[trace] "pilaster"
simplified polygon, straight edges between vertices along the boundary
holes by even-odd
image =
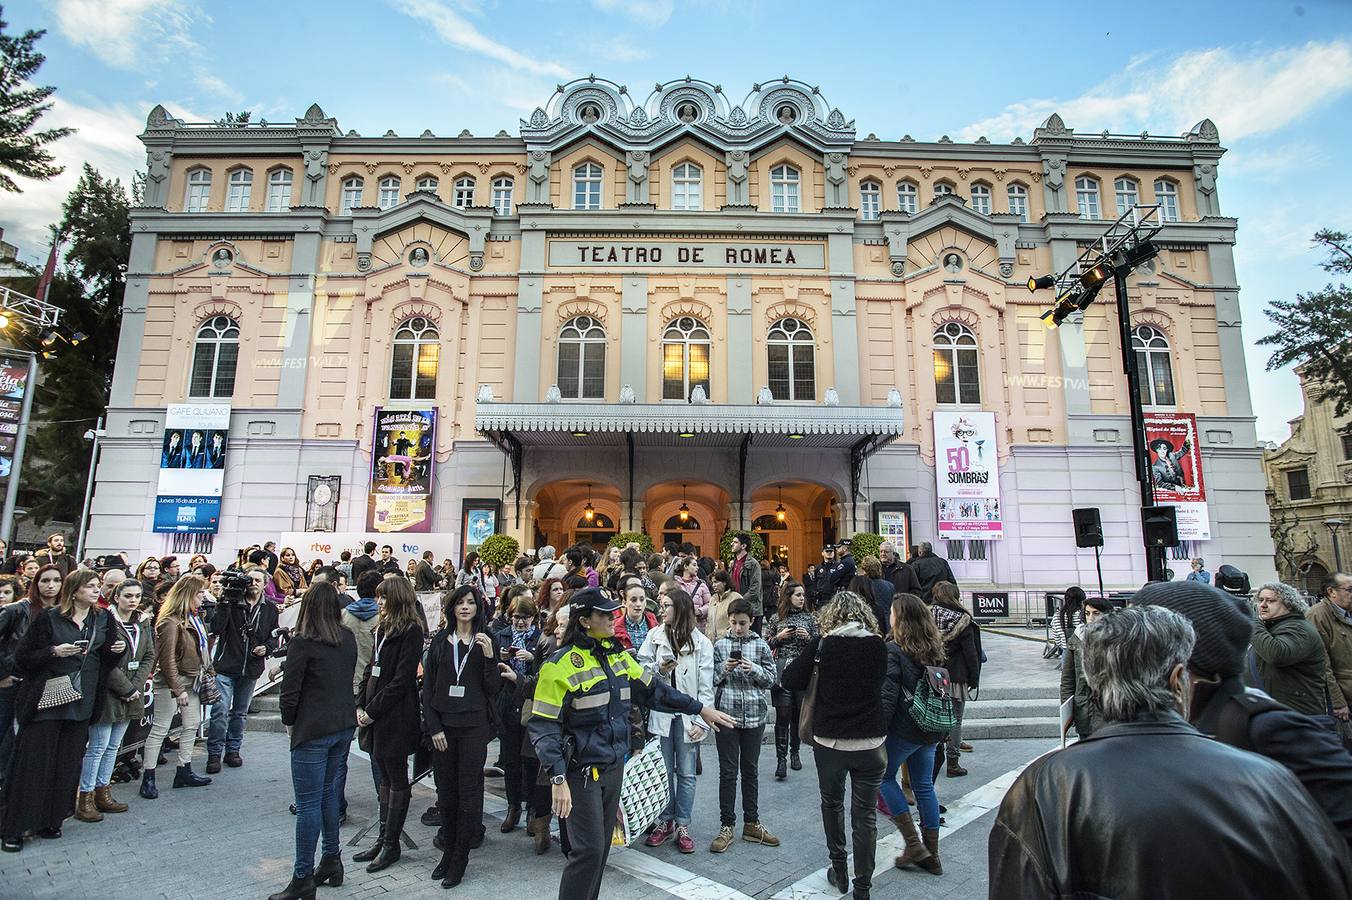
[[[517,304],[516,339],[514,356],[513,399],[517,402],[534,402],[539,399],[540,355],[542,344],[542,321],[543,279],[540,274],[545,268],[545,232],[538,230],[524,231],[521,236],[521,269],[524,274],[519,281]]]
[[[753,384],[753,358],[752,297],[751,277],[732,274],[727,279],[727,330],[728,402],[732,404],[753,403],[759,386]]]
[[[145,330],[149,283],[154,264],[157,235],[143,231],[133,231],[127,270],[117,354],[109,401],[109,406],[132,406]]]

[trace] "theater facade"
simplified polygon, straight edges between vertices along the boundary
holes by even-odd
[[[1160,256],[1131,280],[1131,341],[1143,368],[1147,412],[1195,417],[1194,450],[1207,482],[1202,533],[1179,550],[1269,576],[1273,565],[1262,471],[1246,374],[1233,253],[1237,221],[1222,214],[1216,177],[1223,149],[1209,119],[1182,136],[1079,134],[1055,115],[1014,143],[919,141],[882,121],[864,133],[815,86],[783,76],[754,86],[743,97],[690,77],[641,91],[591,76],[562,86],[512,132],[367,136],[344,130],[317,103],[295,121],[227,126],[183,123],[157,105],[147,120],[145,198],[136,210],[123,323],[89,534],[90,552],[160,553],[202,548],[222,562],[239,546],[293,532],[386,532],[397,549],[415,534],[456,556],[495,530],[515,535],[528,548],[633,530],[715,551],[724,530],[754,527],[797,573],[817,558],[822,540],[882,528],[947,555],[963,585],[1037,589],[1093,580],[1093,552],[1074,549],[1071,508],[1098,506],[1105,526],[1104,575],[1111,587],[1144,580],[1121,335],[1113,310],[1103,301],[1051,331],[1039,320],[1051,297],[1026,290],[1028,277],[1061,270],[1133,203],[1161,205]],[[195,447],[194,423],[214,417],[205,439],[226,449],[217,474],[164,475],[168,431]],[[214,483],[219,494],[195,513],[167,496]]]

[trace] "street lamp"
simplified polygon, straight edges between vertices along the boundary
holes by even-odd
[[[1338,539],[1338,532],[1345,522],[1341,519],[1337,518],[1327,518],[1323,524],[1331,531],[1331,539],[1334,555],[1335,567],[1338,572],[1343,572],[1343,567]]]

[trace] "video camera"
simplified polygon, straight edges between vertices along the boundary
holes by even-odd
[[[292,637],[292,627],[280,626],[271,631],[271,636],[276,643],[276,648],[268,655],[276,657],[285,657],[287,654],[289,643]]]
[[[254,587],[250,576],[235,566],[231,566],[221,573],[222,587],[218,603],[241,607],[248,606],[247,593]]]

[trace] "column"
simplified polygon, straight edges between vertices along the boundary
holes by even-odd
[[[292,270],[295,274],[291,277],[287,298],[287,308],[277,406],[284,409],[299,409],[304,407],[307,376],[309,369],[312,323],[314,315],[314,298],[315,276],[320,261],[321,235],[314,233],[297,233],[294,237]]]
[[[139,360],[144,338],[150,276],[153,271],[157,235],[153,233],[134,231],[129,256],[116,361],[109,402],[109,407],[130,407],[133,403],[136,383],[139,372]]]
[[[542,345],[542,314],[543,280],[540,274],[544,269],[545,233],[537,230],[522,231],[522,241],[520,270],[523,274],[518,284],[515,362],[512,399],[516,402],[535,402],[539,400],[540,356]]]
[[[622,282],[619,341],[620,355],[620,385],[630,385],[638,402],[647,402],[646,376],[648,371],[648,358],[649,354],[647,320],[648,294],[648,281],[645,275],[625,275]]]
[[[752,294],[751,277],[744,275],[735,275],[727,277],[727,317],[728,403],[733,404],[752,404],[759,386],[753,384],[753,364]]]
[[[1214,296],[1222,370],[1224,377],[1228,416],[1250,417],[1254,415],[1247,377],[1237,279],[1231,244],[1212,243],[1207,246],[1212,284],[1217,286]]]
[[[828,250],[830,265],[833,271],[831,279],[831,338],[835,375],[835,385],[841,405],[860,405],[860,365],[858,345],[855,286],[853,274],[853,240],[850,234],[834,234],[828,238]]]

